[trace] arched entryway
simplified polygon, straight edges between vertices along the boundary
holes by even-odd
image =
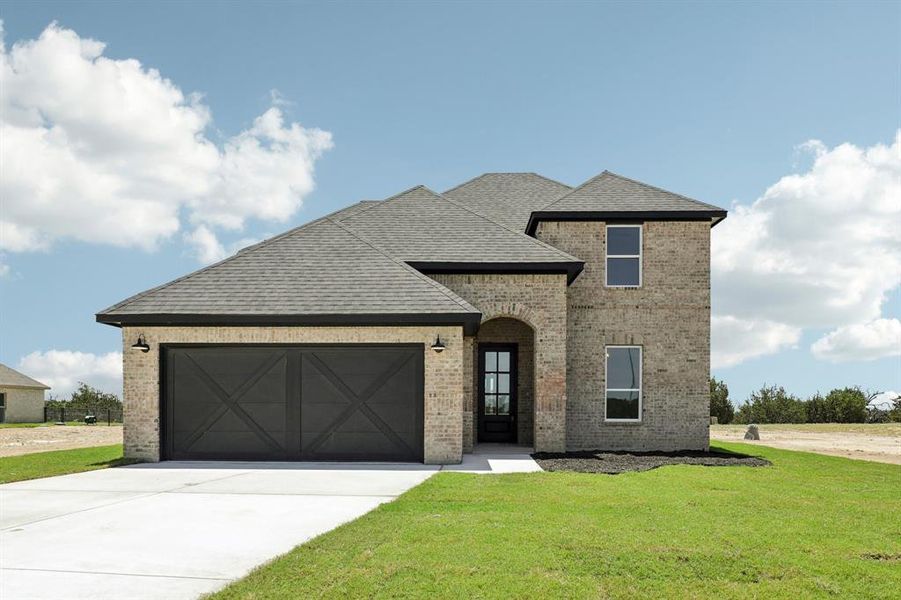
[[[473,396],[473,440],[477,443],[513,443],[530,446],[534,443],[534,331],[527,323],[511,317],[498,317],[482,323],[473,343]]]

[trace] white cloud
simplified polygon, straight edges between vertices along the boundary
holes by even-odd
[[[895,400],[901,397],[901,394],[895,391],[885,391],[873,397],[868,404],[868,407],[887,411],[893,409]]]
[[[800,328],[765,320],[745,320],[730,316],[712,316],[711,350],[711,367],[722,368],[733,366],[749,359],[777,352],[796,345],[800,338],[801,332]]]
[[[199,261],[206,264],[219,261],[226,257],[228,254],[224,247],[213,232],[209,228],[204,225],[200,225],[191,232],[185,234],[185,241],[192,246]]]
[[[206,135],[212,121],[211,111],[198,94],[185,94],[176,84],[134,59],[117,60],[103,56],[104,44],[52,23],[37,39],[0,47],[0,158],[4,170],[0,190],[4,210],[0,222],[0,248],[13,252],[49,249],[55,240],[69,239],[151,250],[181,229],[181,213],[193,224],[239,231],[249,219],[283,221],[291,216],[314,186],[314,165],[321,154],[332,146],[330,133],[285,122],[281,97],[274,96],[275,104],[254,120],[250,127],[218,145]]]
[[[901,356],[901,320],[881,318],[865,323],[841,327],[820,338],[811,345],[811,351],[817,358],[834,362],[863,361],[893,356]]]
[[[734,205],[728,219],[713,230],[712,263],[714,314],[756,324],[744,334],[732,330],[738,337],[730,343],[746,347],[747,357],[775,352],[783,347],[758,332],[781,324],[784,332],[813,328],[842,328],[879,319],[888,293],[901,284],[901,147],[901,131],[897,132],[891,145],[877,144],[865,149],[846,143],[830,149],[817,140],[804,143],[800,150],[813,153],[813,163],[807,171],[783,177],[750,205]],[[728,326],[731,321],[714,319],[714,336],[725,337],[715,329]],[[728,359],[714,355],[714,364],[735,361],[735,353]]]
[[[194,254],[201,263],[208,264],[220,261],[245,247],[261,241],[255,238],[241,238],[226,248],[219,240],[213,231],[204,225],[200,225],[192,231],[184,235],[185,240],[193,249]]]
[[[104,354],[94,354],[75,351],[54,349],[44,352],[37,351],[24,356],[19,362],[16,369],[52,387],[49,393],[61,398],[67,398],[77,387],[80,381],[107,392],[114,393],[122,397],[122,352],[111,352]]]

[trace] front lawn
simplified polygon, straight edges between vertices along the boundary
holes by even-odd
[[[720,443],[718,448],[763,456],[774,463],[768,467],[667,466],[647,472],[607,475],[556,472],[491,476],[441,472],[390,504],[297,548],[213,596],[217,599],[388,597],[447,598],[605,598],[682,597],[800,598],[817,596],[887,598],[901,588],[901,467],[748,445]]]
[[[121,444],[114,445],[45,452],[0,458],[0,484],[105,468],[136,462],[123,458],[123,448]]]

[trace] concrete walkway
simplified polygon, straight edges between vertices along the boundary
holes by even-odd
[[[0,486],[0,597],[4,600],[31,599],[186,599],[217,590],[255,567],[316,536],[360,516],[418,484],[443,468],[418,464],[328,463],[167,462],[116,468],[8,484]],[[521,447],[480,447],[460,464],[443,470],[489,473],[541,470]]]

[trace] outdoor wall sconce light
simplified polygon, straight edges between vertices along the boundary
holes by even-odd
[[[143,334],[139,334],[137,342],[130,347],[134,350],[139,350],[145,353],[149,352],[150,348],[149,344],[146,341]]]
[[[444,351],[446,347],[440,339],[440,333],[437,337],[435,342],[431,345],[431,349],[435,351],[436,353],[440,353]]]

